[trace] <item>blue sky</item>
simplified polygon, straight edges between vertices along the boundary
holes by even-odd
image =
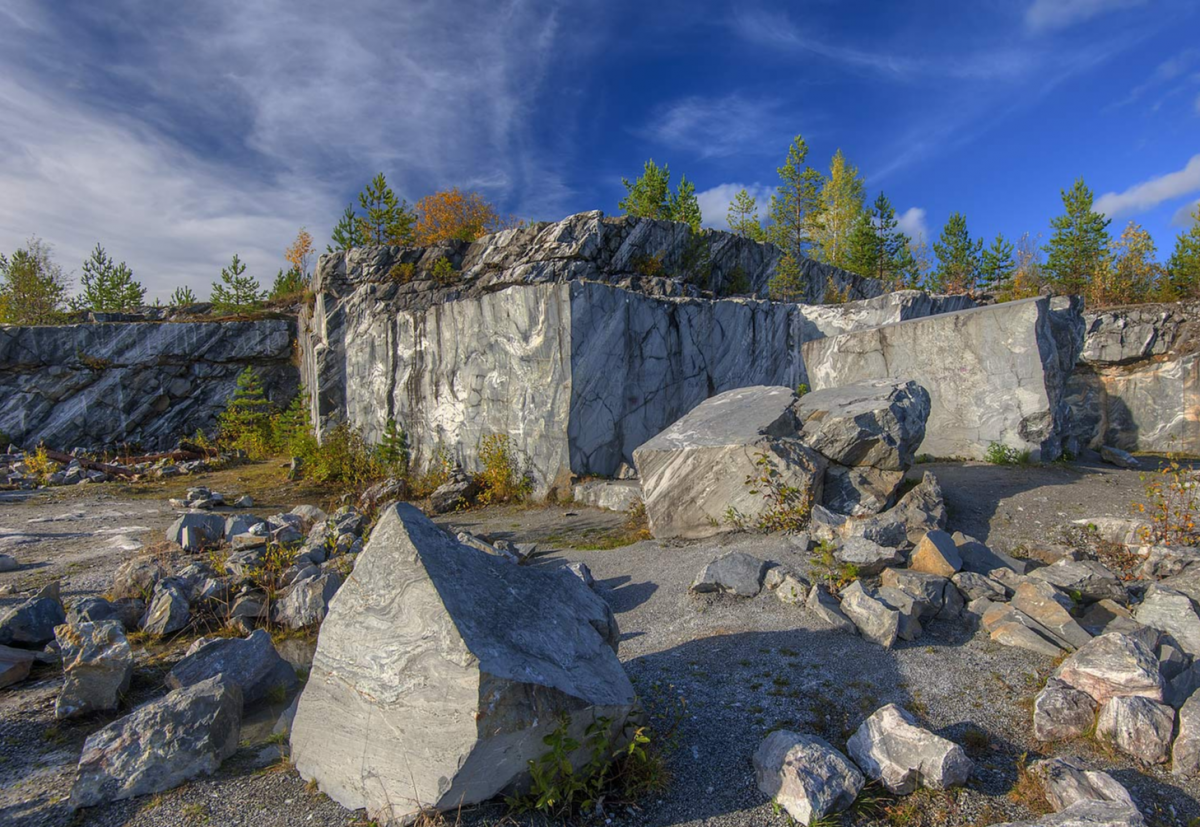
[[[1042,233],[1060,206],[1059,190],[1083,175],[1118,228],[1133,218],[1152,231],[1164,259],[1200,192],[1200,4],[1186,0],[975,0],[971,2],[638,2],[352,2],[335,5],[299,0],[189,3],[0,0],[0,250],[12,251],[33,233],[52,243],[64,268],[75,271],[96,241],[132,266],[156,297],[187,283],[201,295],[235,251],[265,283],[282,264],[281,252],[303,224],[323,248],[335,218],[372,174],[381,170],[410,202],[439,187],[476,188],[513,216],[546,220],[597,207],[615,214],[623,176],[634,177],[648,156],[695,181],[708,224],[721,227],[728,200],[740,185],[766,195],[792,136],[805,135],[813,165],[823,167],[839,146],[865,175],[869,193],[884,189],[910,229],[936,235],[950,211],[963,210],[975,235]]]

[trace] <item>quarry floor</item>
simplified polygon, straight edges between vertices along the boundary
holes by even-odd
[[[755,787],[749,756],[768,731],[782,727],[821,734],[840,748],[865,716],[884,703],[900,702],[937,732],[965,745],[977,766],[969,787],[953,794],[922,794],[845,817],[844,824],[982,825],[1033,817],[1019,783],[1021,763],[1050,754],[1076,754],[1109,771],[1129,788],[1149,823],[1186,825],[1200,817],[1200,783],[1177,779],[1161,768],[1146,769],[1083,742],[1047,748],[1031,738],[1029,705],[1052,661],[999,645],[957,623],[934,621],[921,638],[888,651],[846,634],[828,631],[816,618],[765,593],[748,600],[695,598],[686,589],[696,572],[716,554],[735,547],[807,573],[808,560],[787,537],[733,536],[691,543],[642,542],[604,550],[622,530],[623,515],[572,506],[483,508],[438,518],[445,524],[494,537],[540,543],[535,565],[554,566],[577,559],[589,565],[623,632],[620,653],[656,728],[671,779],[665,791],[632,805],[612,804],[600,823],[619,825],[786,825]],[[0,691],[0,825],[366,825],[359,814],[345,810],[305,784],[285,761],[265,762],[259,757],[278,709],[251,712],[243,729],[243,748],[214,775],[162,794],[72,813],[65,804],[84,739],[117,714],[58,724],[52,710],[61,680],[57,667],[39,666],[29,681]],[[167,554],[159,540],[174,516],[166,499],[198,481],[227,495],[251,494],[262,517],[304,502],[330,507],[320,490],[284,482],[276,464],[239,467],[171,483],[90,485],[36,492],[0,492],[0,553],[13,554],[23,565],[19,571],[0,575],[0,610],[19,602],[20,594],[58,578],[65,601],[103,592],[136,541]],[[1001,467],[970,463],[930,463],[912,471],[936,473],[946,495],[951,525],[1004,551],[1037,556],[1074,519],[1130,516],[1130,505],[1144,495],[1138,473],[1095,464]],[[161,675],[189,643],[178,639],[142,653],[129,702],[135,704],[162,693]],[[461,813],[462,825],[513,824],[500,804]]]

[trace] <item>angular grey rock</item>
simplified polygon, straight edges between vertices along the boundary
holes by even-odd
[[[187,551],[200,551],[206,547],[218,544],[226,539],[225,518],[219,514],[190,512],[179,517],[165,532],[166,539],[181,546]]]
[[[1109,628],[1113,621],[1119,619],[1131,621],[1133,617],[1131,612],[1123,606],[1113,600],[1100,600],[1088,607],[1079,621],[1081,626],[1093,636],[1097,636],[1108,631],[1121,631],[1120,627]]]
[[[1200,562],[1200,548],[1177,546],[1143,545],[1136,548],[1136,553],[1144,559],[1136,574],[1141,580],[1157,580],[1174,577],[1183,573]]]
[[[1200,656],[1200,618],[1191,599],[1184,593],[1156,584],[1147,589],[1142,603],[1133,611],[1134,617],[1139,623],[1167,633],[1178,643],[1182,650],[1193,657]]]
[[[863,775],[847,758],[819,737],[778,730],[768,735],[755,751],[752,758],[757,786],[799,824],[809,825],[827,815],[848,808],[855,800],[864,783]]]
[[[894,497],[904,478],[904,472],[877,469],[872,467],[846,467],[831,463],[827,468],[824,477],[822,499],[824,505],[836,513],[853,516],[864,516],[882,512],[893,504]]]
[[[801,606],[806,605],[811,585],[801,577],[791,572],[785,572],[780,578],[778,583],[773,590],[779,600],[787,604]],[[780,570],[777,568],[768,573],[768,578],[772,572]]]
[[[854,623],[841,609],[840,603],[828,590],[824,585],[814,584],[810,590],[805,606],[834,629],[858,635],[858,629]]]
[[[1086,603],[1107,599],[1122,602],[1128,598],[1125,588],[1114,574],[1100,562],[1092,560],[1076,560],[1062,559],[1050,565],[1030,571],[1029,576],[1033,578],[1043,580],[1069,593],[1078,592]]]
[[[190,610],[186,585],[183,581],[173,578],[165,578],[156,583],[152,596],[141,623],[141,629],[149,634],[159,636],[171,634],[184,628],[190,619]]]
[[[1033,762],[1029,771],[1041,781],[1048,802],[1055,812],[1060,812],[1081,801],[1110,802],[1136,811],[1136,806],[1125,787],[1106,772],[1090,770],[1076,757],[1056,757]]]
[[[1008,599],[1009,593],[1002,584],[986,576],[969,571],[959,571],[951,579],[955,586],[970,600],[984,598],[994,601],[1003,601]]]
[[[1055,678],[1050,678],[1035,698],[1033,713],[1033,734],[1040,741],[1051,741],[1068,740],[1082,736],[1091,730],[1094,725],[1098,707],[1091,696]]]
[[[928,392],[932,403],[921,450],[937,457],[983,458],[989,444],[996,441],[1031,453],[1035,461],[1057,458],[1071,416],[1065,398],[1066,379],[1074,361],[1069,342],[1060,347],[1055,313],[1079,315],[1077,308],[1053,312],[1048,298],[1038,298],[934,316],[806,342],[802,348],[810,385],[817,390],[845,385],[867,379],[902,377],[915,381]]]
[[[70,806],[75,809],[167,790],[195,777],[212,773],[238,748],[243,698],[237,684],[215,677],[198,684],[175,691],[139,707],[127,716],[108,725],[88,737],[84,745],[77,776],[70,794]]]
[[[342,577],[335,571],[328,571],[318,576],[302,580],[291,587],[281,601],[274,605],[274,617],[276,621],[286,627],[295,631],[320,624],[328,614],[330,603],[343,583]]]
[[[1059,813],[1053,813],[1030,822],[1014,822],[995,825],[993,827],[1145,827],[1146,823],[1138,810],[1117,802],[1085,800],[1077,802]]]
[[[19,567],[17,560],[11,556],[6,554],[0,554],[0,573],[8,573],[17,570]]]
[[[28,678],[33,664],[37,657],[37,653],[29,650],[0,645],[0,689],[15,684]]]
[[[154,556],[145,555],[132,558],[121,565],[114,575],[108,594],[113,600],[128,598],[148,600],[152,594],[155,584],[168,573]]]
[[[1143,763],[1154,764],[1166,762],[1169,756],[1175,716],[1175,711],[1170,707],[1141,696],[1120,696],[1111,698],[1102,705],[1096,721],[1096,739],[1109,742],[1112,746]]]
[[[1166,685],[1164,691],[1164,702],[1176,709],[1180,709],[1200,688],[1200,663],[1194,663],[1170,680]]]
[[[863,587],[861,581],[857,580],[841,591],[840,609],[855,625],[863,637],[886,648],[891,648],[899,635],[902,619],[900,613]]]
[[[881,586],[890,587],[905,592],[922,606],[921,613],[922,619],[930,619],[942,611],[945,605],[946,587],[950,584],[947,578],[937,575],[906,569],[886,569],[881,575]]]
[[[897,549],[882,546],[864,537],[851,537],[844,540],[833,553],[834,558],[841,563],[855,566],[858,576],[869,577],[877,575],[888,567],[902,565],[904,561],[904,554]]]
[[[922,617],[931,614],[928,605],[915,599],[909,594],[899,589],[882,586],[874,591],[874,596],[886,606],[899,613],[900,619],[896,635],[902,640],[911,641],[919,638],[924,631],[920,621]]]
[[[887,704],[869,716],[847,742],[847,751],[867,777],[880,782],[894,795],[908,795],[919,787],[942,790],[965,784],[974,766],[960,746],[921,727],[907,711],[895,704]]]
[[[1051,632],[1058,638],[1064,640],[1073,648],[1077,648],[1089,642],[1093,637],[1069,614],[1068,607],[1072,605],[1071,599],[1048,583],[1031,579],[1019,584],[1010,602],[1013,607],[1029,616]]]
[[[607,717],[618,731],[634,705],[634,691],[615,654],[616,623],[608,606],[581,582],[552,568],[518,567],[458,544],[411,505],[398,504],[387,507],[349,578],[335,598],[321,630],[309,680],[301,696],[290,740],[296,769],[346,808],[365,808],[372,819],[399,821],[413,814],[421,804],[443,810],[486,800],[527,778],[528,761],[544,753],[542,738],[557,727],[560,715],[570,716],[569,732],[576,738],[598,716]],[[403,731],[403,739],[385,734]]]
[[[1003,645],[1020,648],[1050,657],[1057,657],[1063,654],[1064,650],[1057,643],[1045,636],[1040,634],[1028,624],[1013,620],[1005,620],[994,625],[990,628],[989,633],[992,640]]]
[[[290,692],[297,684],[295,671],[277,652],[266,630],[258,629],[245,638],[221,638],[208,641],[174,665],[164,680],[166,685],[173,690],[197,684],[214,677],[220,676],[237,684],[241,691],[244,703],[249,706],[266,697],[271,691]]]
[[[54,629],[65,622],[66,617],[61,602],[55,597],[39,597],[35,596],[12,608],[0,615],[0,646],[18,646],[40,648],[55,638]]]
[[[255,526],[262,524],[263,520],[253,515],[243,514],[226,516],[223,531],[223,539],[231,544],[236,536],[249,534]]]
[[[573,486],[573,498],[575,503],[614,511],[627,512],[633,510],[641,501],[641,486],[637,480],[590,480]]]
[[[982,626],[991,633],[992,639],[1002,643],[1048,654],[1055,657],[1073,649],[1072,645],[1054,632],[1011,604],[996,603],[987,609],[981,619]],[[1032,633],[1032,636],[1007,625],[1014,624]],[[1036,640],[1039,638],[1053,649],[1048,649]]]
[[[921,482],[901,498],[894,507],[880,514],[851,517],[835,514],[822,507],[814,506],[811,529],[818,540],[836,541],[857,537],[863,537],[885,547],[909,548],[915,545],[928,531],[946,527],[947,515],[940,486],[932,473],[926,471]]]
[[[112,710],[117,708],[124,693],[128,690],[133,672],[133,656],[120,621],[113,619],[93,622],[86,621],[58,626],[54,632],[63,657],[64,685],[56,701],[55,717],[62,719],[95,712]]]
[[[1008,569],[1018,574],[1024,574],[1028,567],[1027,563],[992,549],[976,540],[959,532],[955,532],[952,537],[955,541],[965,571],[990,576],[993,571],[999,569]]]
[[[794,404],[802,428],[800,437],[803,442],[833,462],[843,466],[868,466],[891,471],[905,471],[912,465],[915,453],[925,436],[925,424],[929,414],[929,394],[913,381],[877,379],[809,392]]]
[[[1193,692],[1179,708],[1177,733],[1172,748],[1172,772],[1176,775],[1191,777],[1200,774],[1200,693]]]
[[[491,555],[499,557],[515,564],[519,564],[519,558],[513,553],[504,548],[499,547],[467,532],[459,532],[456,536],[457,540],[464,545]]]
[[[577,578],[587,586],[592,589],[595,585],[595,580],[589,567],[584,562],[572,562],[564,566],[563,570],[570,573],[570,575]]]
[[[778,484],[796,489],[798,501],[818,502],[826,460],[794,438],[798,428],[791,406],[796,397],[791,388],[757,386],[730,391],[708,399],[658,435],[633,451],[651,532],[657,538],[701,538],[739,529],[739,521],[753,526],[772,505],[765,493],[746,485],[746,480],[762,475],[761,456],[778,472]]]
[[[949,534],[939,529],[935,529],[926,533],[916,545],[910,557],[909,567],[915,570],[949,578],[962,568],[962,561],[957,548]]]
[[[473,503],[480,490],[475,478],[461,473],[456,473],[452,478],[437,488],[430,496],[431,509],[438,514],[447,513],[456,509],[468,506]]]
[[[1105,462],[1124,469],[1136,470],[1142,467],[1140,462],[1132,455],[1126,451],[1116,447],[1108,445],[1102,445],[1099,451],[1101,459]]]
[[[306,504],[302,504],[293,508],[290,513],[297,516],[301,517],[303,521],[302,530],[307,531],[316,523],[327,519],[327,513],[322,509],[314,505]]]
[[[1067,684],[1088,694],[1100,705],[1112,697],[1139,696],[1158,702],[1163,701],[1163,686],[1156,657],[1143,643],[1129,636],[1118,633],[1107,633],[1082,646],[1058,667],[1054,675]]]

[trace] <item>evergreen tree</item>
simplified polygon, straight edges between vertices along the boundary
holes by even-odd
[[[889,286],[897,287],[906,283],[911,277],[915,265],[910,248],[910,239],[899,229],[895,211],[886,195],[880,191],[870,212],[865,211],[851,235],[849,270],[877,279]]]
[[[1006,240],[1003,235],[998,233],[991,246],[982,251],[979,273],[979,281],[982,288],[989,291],[997,291],[1008,288],[1016,270],[1016,262],[1014,258],[1015,249],[1013,243]]]
[[[643,174],[634,181],[622,178],[622,183],[626,190],[626,196],[618,203],[618,208],[627,215],[655,219],[669,219],[671,215],[670,173],[668,165],[659,166],[651,159],[644,164]]]
[[[55,324],[62,320],[69,285],[59,266],[52,259],[50,246],[36,237],[30,239],[24,248],[17,250],[9,259],[0,254],[0,323],[27,325]]]
[[[408,245],[413,243],[415,216],[405,201],[399,200],[387,183],[383,173],[378,173],[359,196],[359,204],[364,214],[359,218],[361,234],[366,244],[381,245]]]
[[[1167,265],[1170,291],[1176,299],[1197,297],[1200,293],[1200,201],[1191,214],[1193,223],[1190,229],[1177,236],[1174,249]]]
[[[925,289],[935,292],[933,255],[928,242],[924,235],[920,234],[917,238],[911,241],[908,249],[910,266],[906,272],[905,285],[911,289]]]
[[[302,385],[287,407],[274,418],[272,428],[272,438],[276,450],[293,457],[306,455],[307,450],[315,441],[312,430],[307,393]]]
[[[938,265],[933,277],[934,289],[939,292],[964,293],[973,290],[978,279],[982,249],[982,240],[972,241],[965,218],[961,213],[955,212],[950,217],[943,229],[940,240],[932,245],[938,261]]]
[[[840,267],[848,267],[850,252],[850,238],[864,209],[865,187],[863,180],[856,167],[847,163],[844,155],[839,148],[831,161],[830,174],[820,189],[820,217],[817,227],[817,256],[819,260]]]
[[[701,230],[702,217],[694,185],[685,176],[681,176],[679,185],[676,192],[670,198],[669,216],[671,220],[688,224],[694,234]]]
[[[220,281],[213,283],[211,300],[216,310],[223,313],[236,313],[256,309],[266,297],[260,289],[259,283],[251,277],[245,275],[245,266],[235,253],[229,266],[222,269]]]
[[[348,205],[342,215],[331,234],[332,244],[327,246],[327,252],[345,251],[357,247],[364,246],[366,242],[363,233],[363,226],[352,205]]]
[[[1106,270],[1109,262],[1109,219],[1093,210],[1093,195],[1081,178],[1076,180],[1071,190],[1061,192],[1065,213],[1051,220],[1051,226],[1054,231],[1045,249],[1048,256],[1043,269],[1051,285],[1061,294],[1084,294],[1093,279]]]
[[[260,377],[254,369],[248,366],[238,376],[234,393],[226,404],[225,410],[218,416],[218,427],[220,439],[229,444],[256,454],[263,452],[270,440],[271,420],[271,405],[265,395]]]
[[[76,308],[104,312],[116,312],[134,309],[141,306],[144,300],[145,288],[133,279],[132,273],[124,261],[117,265],[101,245],[97,244],[88,260],[84,262],[80,279],[81,293],[74,302]]]
[[[877,231],[871,212],[863,210],[855,224],[848,241],[848,251],[844,264],[844,268],[865,277],[875,277],[878,271],[884,266],[881,260],[881,236]]]
[[[268,300],[275,301],[299,294],[308,288],[310,281],[297,267],[293,267],[286,271],[279,269],[268,296]]]
[[[731,232],[741,237],[759,241],[763,240],[764,234],[758,215],[756,199],[744,188],[736,194],[727,211],[727,222]]]
[[[777,169],[781,182],[770,203],[771,224],[765,234],[770,241],[783,250],[783,254],[768,285],[770,296],[776,300],[793,301],[802,299],[806,293],[803,272],[803,262],[810,252],[813,242],[813,234],[820,211],[821,174],[806,165],[808,149],[802,136],[797,135],[789,147],[784,164]]]
[[[409,448],[407,435],[403,428],[399,427],[394,419],[389,417],[378,451],[380,460],[394,473],[402,475],[407,473],[409,464]]]
[[[197,303],[197,297],[188,285],[175,288],[169,300],[169,304],[174,307],[189,305]]]

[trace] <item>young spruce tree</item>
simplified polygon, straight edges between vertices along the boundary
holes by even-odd
[[[1177,236],[1174,249],[1167,265],[1171,297],[1177,299],[1194,298],[1200,295],[1200,201],[1191,212],[1192,227]]]
[[[944,227],[939,241],[932,244],[938,263],[933,278],[936,292],[965,293],[974,289],[978,279],[982,249],[982,240],[972,241],[965,218],[961,213],[955,212],[950,217]]]
[[[77,308],[103,312],[117,312],[135,309],[144,303],[145,288],[133,278],[132,272],[124,262],[118,264],[109,256],[101,245],[97,244],[90,256],[83,264],[80,280],[81,292],[75,302]]]
[[[1110,258],[1108,229],[1111,220],[1093,210],[1093,195],[1081,178],[1076,180],[1070,191],[1061,191],[1065,213],[1051,220],[1053,232],[1045,249],[1047,256],[1043,269],[1052,287],[1060,294],[1085,294],[1092,281],[1106,271]]]
[[[265,298],[265,294],[261,290],[258,282],[251,277],[245,275],[245,264],[241,262],[239,256],[235,253],[229,266],[222,269],[219,281],[213,283],[211,299],[215,309],[222,313],[237,313],[257,309]]]

